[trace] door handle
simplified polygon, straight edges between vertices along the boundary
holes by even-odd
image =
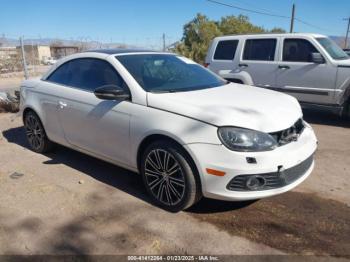
[[[58,106],[62,109],[68,106],[67,105],[67,104],[61,101],[59,101],[58,104]]]
[[[248,64],[239,64],[239,67],[245,68],[248,67]]]
[[[279,65],[278,68],[280,69],[282,69],[287,70],[285,69],[289,69],[291,68],[287,65]]]

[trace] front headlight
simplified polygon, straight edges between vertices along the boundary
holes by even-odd
[[[276,141],[271,135],[261,132],[247,129],[231,127],[222,127],[218,129],[218,134],[221,141],[227,148],[234,151],[253,152],[263,151],[267,151],[275,149],[278,145]]]

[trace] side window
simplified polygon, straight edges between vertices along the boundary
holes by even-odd
[[[107,62],[99,59],[89,58],[79,58],[81,59],[76,59],[69,62],[68,74],[68,78],[67,85],[89,91],[93,91],[97,88],[102,86],[111,84],[120,86],[125,88],[124,82],[114,68]]]
[[[237,40],[226,40],[224,41],[220,41],[217,45],[216,50],[214,56],[214,60],[232,60],[234,59],[237,47],[239,41]]]
[[[243,60],[248,60],[267,61],[273,61],[275,56],[276,45],[277,41],[276,39],[250,39],[246,40],[245,45],[243,56]]]
[[[70,62],[67,62],[56,69],[47,79],[48,81],[59,84],[66,85],[68,84],[70,77],[69,70],[69,66]]]
[[[312,62],[312,58],[311,54],[314,53],[318,53],[317,49],[308,41],[303,39],[286,39],[284,40],[283,53],[283,61],[298,62]]]

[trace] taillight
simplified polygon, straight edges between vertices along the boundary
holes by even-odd
[[[207,67],[211,64],[209,63],[204,63],[204,67],[209,68]]]

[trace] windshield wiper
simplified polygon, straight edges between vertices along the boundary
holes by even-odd
[[[168,90],[152,90],[149,92],[154,93],[170,93],[181,92],[179,90],[175,89],[172,89]]]

